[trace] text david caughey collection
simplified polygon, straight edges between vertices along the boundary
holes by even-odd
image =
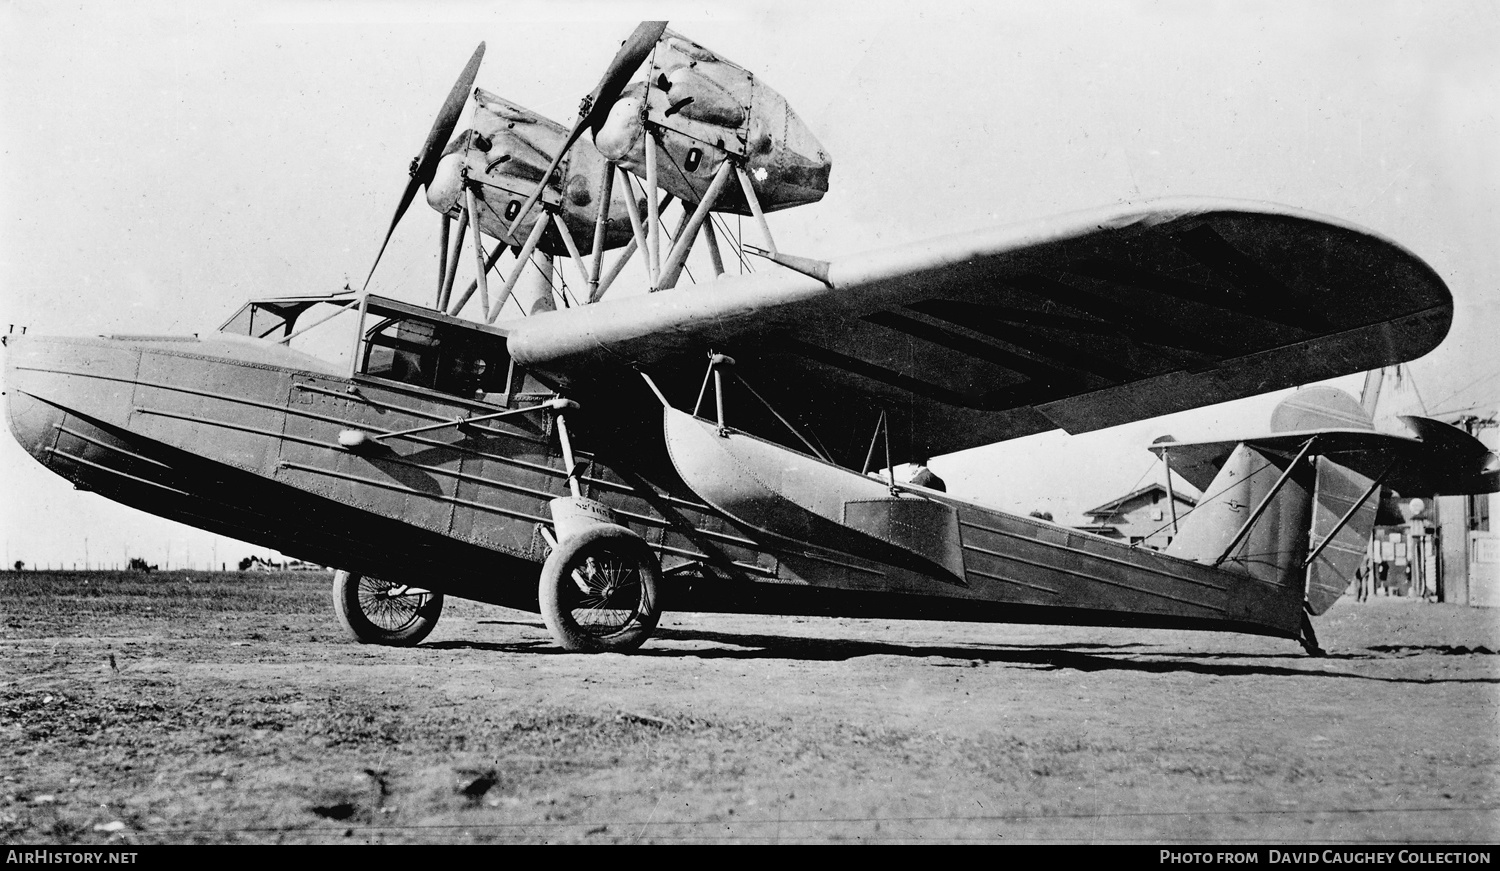
[[[1216,852],[1182,852],[1170,850],[1159,850],[1159,864],[1295,864],[1304,865],[1321,864],[1426,865],[1430,864],[1491,865],[1490,851],[1438,851],[1434,850],[1360,851],[1328,849],[1321,851],[1288,851],[1270,849],[1263,851]]]

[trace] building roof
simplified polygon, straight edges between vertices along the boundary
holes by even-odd
[[[1153,483],[1082,513],[1088,516],[1106,516],[1116,514],[1129,502],[1157,490],[1165,495],[1167,491],[1166,485],[1159,483]],[[1173,495],[1177,501],[1185,503],[1190,506],[1194,506],[1198,503],[1195,498],[1176,490]]]

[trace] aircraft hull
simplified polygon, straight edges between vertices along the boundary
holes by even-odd
[[[292,359],[272,344],[218,339],[28,338],[12,341],[7,362],[8,419],[13,435],[34,458],[79,487],[148,512],[331,566],[398,580],[489,603],[535,610],[538,568],[548,551],[538,526],[551,523],[547,503],[568,490],[550,415],[532,414],[384,439],[361,451],[340,447],[341,432],[389,433],[494,411],[496,407],[364,376],[348,377]],[[673,462],[671,437],[636,404],[632,423],[620,412],[579,419],[574,443],[598,448],[582,478],[586,496],[604,503],[651,545],[663,562],[668,609],[1208,629],[1297,637],[1303,590],[1283,588],[936,494],[919,494],[933,510],[885,516],[877,492],[858,516],[842,516],[830,525],[791,483],[757,492],[724,464],[721,485],[740,488],[732,501]],[[755,448],[763,462],[803,457],[740,433],[727,441]],[[925,544],[898,534],[903,523],[952,541]],[[823,475],[844,475],[882,491],[880,483],[830,465]]]

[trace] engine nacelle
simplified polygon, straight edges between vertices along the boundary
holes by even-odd
[[[659,129],[657,184],[685,202],[698,203],[723,160],[732,158],[743,162],[762,209],[768,212],[819,201],[828,189],[831,158],[781,95],[740,66],[669,29],[659,41],[645,81],[629,88],[615,104],[593,139],[599,152],[644,179],[646,130]],[[739,185],[729,185],[714,210],[746,215],[751,212]]]
[[[477,186],[476,202],[481,228],[490,236],[518,246],[524,243],[537,221],[545,216],[543,209],[533,209],[512,235],[506,231],[564,143],[569,131],[560,124],[481,89],[476,89],[472,126],[450,142],[425,193],[430,207],[457,219],[463,209],[463,169]],[[559,209],[581,253],[591,253],[599,205],[599,183],[606,162],[585,137],[576,144],[543,191],[542,202]],[[625,245],[632,236],[623,186],[614,185],[603,247],[610,249]],[[539,251],[563,257],[568,251],[555,229],[544,236]]]

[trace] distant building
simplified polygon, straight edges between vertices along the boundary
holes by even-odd
[[[1173,515],[1166,486],[1160,483],[1154,483],[1084,512],[1090,523],[1075,528],[1081,531],[1143,545],[1154,550],[1162,550],[1170,543],[1174,534],[1172,526]],[[1176,514],[1179,518],[1197,504],[1197,500],[1180,492],[1175,492]]]
[[[280,561],[263,559],[257,556],[253,555],[240,561],[239,567],[241,571],[271,572],[288,571],[327,571],[326,567],[306,561],[284,559]]]
[[[1374,532],[1367,560],[1372,570],[1382,562],[1386,563],[1387,590],[1393,594],[1418,596],[1455,604],[1500,607],[1500,493],[1465,495],[1437,495],[1421,493],[1404,493],[1384,500],[1385,516]],[[1451,424],[1480,440],[1491,452],[1500,453],[1500,410],[1491,393],[1476,404],[1455,411],[1429,410],[1417,392],[1410,370],[1404,365],[1368,372],[1360,400],[1379,431],[1410,435],[1410,431],[1400,418],[1401,414],[1415,414]],[[1476,378],[1469,386],[1484,382],[1485,378]]]

